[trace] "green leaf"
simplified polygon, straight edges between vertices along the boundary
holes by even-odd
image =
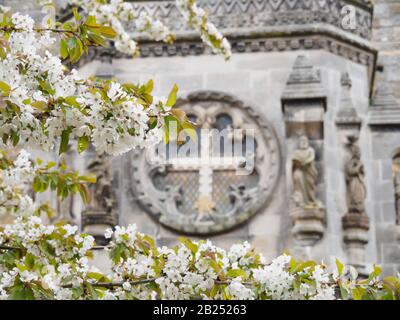
[[[117,34],[113,28],[105,26],[103,26],[100,28],[100,32],[104,37],[111,38],[115,38],[115,37]]]
[[[296,261],[292,256],[289,265],[290,263],[290,272],[292,273],[295,269],[297,265],[297,262]]]
[[[87,274],[87,278],[88,277],[95,280],[101,282],[99,281],[104,282],[110,282],[110,280],[102,274],[100,273],[94,272],[90,272]]]
[[[211,290],[210,293],[210,297],[213,298],[216,296],[219,290],[219,286],[218,285],[214,285]]]
[[[172,140],[176,140],[178,132],[178,127],[179,125],[177,120],[174,116],[170,115],[168,115],[164,117],[165,126],[164,127],[165,132],[164,137],[164,143],[167,144],[171,139],[172,137]]]
[[[178,86],[175,84],[170,93],[168,97],[168,99],[166,103],[166,106],[171,107],[174,105],[175,105],[177,98]]]
[[[81,105],[77,102],[75,97],[73,96],[69,96],[64,99],[67,104],[72,106],[77,107],[79,108],[80,106]]]
[[[340,291],[341,297],[343,300],[347,300],[349,296],[349,293],[344,287],[340,286]]]
[[[24,284],[18,284],[12,288],[10,292],[10,296],[11,300],[34,300],[34,294],[32,289],[28,287],[25,287]]]
[[[52,161],[51,161],[47,163],[46,168],[49,169],[50,169],[56,166],[58,164],[56,162]]]
[[[76,287],[73,287],[72,290],[72,295],[73,299],[77,300],[80,296],[81,297],[84,292],[83,288],[80,286]]]
[[[25,257],[25,266],[29,268],[27,269],[33,269],[35,262],[35,255],[34,257],[31,253],[27,253]]]
[[[343,274],[344,266],[336,257],[336,264],[339,277],[340,276]]]
[[[40,111],[44,111],[47,110],[47,103],[44,101],[34,101],[36,102],[32,102],[31,105],[34,108]]]
[[[68,51],[68,47],[66,42],[63,38],[60,42],[60,54],[62,58],[62,59],[66,59],[67,58],[69,54]]]
[[[357,287],[352,290],[352,295],[354,300],[361,300],[365,292],[365,289],[361,287]]]
[[[78,138],[78,149],[77,147],[78,153],[81,153],[85,151],[89,147],[90,139],[88,136],[85,135]]]
[[[79,193],[83,202],[87,204],[88,203],[90,202],[90,195],[85,185],[83,184],[79,184]]]
[[[76,21],[80,21],[81,20],[81,16],[80,16],[76,7],[74,7],[73,9],[72,7],[73,14]]]
[[[236,278],[237,277],[241,277],[243,281],[244,280],[247,278],[247,275],[245,271],[240,269],[232,269],[228,271],[227,274],[228,277]]]
[[[124,244],[118,244],[113,247],[112,248],[110,252],[110,257],[114,263],[119,263],[123,253],[124,252],[126,247],[125,246]]]
[[[11,90],[11,87],[9,85],[2,81],[0,81],[0,90],[4,91],[3,92],[3,95],[6,96],[8,96]]]
[[[54,89],[50,83],[50,82],[46,80],[47,81],[39,81],[40,86],[41,88],[44,92],[52,95],[55,94],[55,90]]]
[[[197,132],[194,128],[192,124],[189,122],[186,121],[181,124],[181,125],[184,131],[193,141],[197,141]]]
[[[150,79],[146,84],[145,88],[145,92],[149,94],[153,91],[154,85],[154,83],[152,79]]]
[[[369,275],[368,280],[371,280],[376,278],[381,274],[382,270],[383,269],[379,266],[375,265],[372,267],[374,267],[372,273]]]
[[[12,131],[11,135],[12,143],[14,147],[18,144],[20,138],[18,134],[16,132]]]
[[[79,180],[84,181],[90,183],[96,183],[97,179],[95,174],[85,174],[87,175],[79,176]]]
[[[64,130],[63,130],[61,134],[61,140],[59,148],[59,155],[63,154],[64,153],[68,150],[69,137],[72,129],[68,128]]]
[[[41,188],[42,182],[41,184],[41,180],[39,176],[35,176],[33,183],[33,191],[35,192],[39,192]]]

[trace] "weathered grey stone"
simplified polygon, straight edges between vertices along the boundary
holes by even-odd
[[[226,74],[223,73],[219,74],[206,74],[206,86],[215,90],[220,90],[225,88],[228,83],[230,89],[250,89],[250,74],[246,72],[234,72],[236,73]]]
[[[154,95],[166,95],[174,82],[180,86],[180,98],[200,90],[218,90],[227,102],[231,101],[227,93],[234,94],[244,107],[251,104],[253,117],[270,124],[262,127],[262,132],[268,132],[267,127],[276,132],[276,139],[267,138],[268,142],[277,144],[273,152],[264,152],[260,156],[268,159],[272,157],[280,166],[276,184],[272,189],[268,204],[259,208],[252,219],[244,221],[233,230],[220,230],[220,234],[211,238],[218,244],[226,248],[239,241],[249,240],[257,250],[272,258],[286,249],[308,258],[328,259],[336,255],[362,268],[373,262],[382,263],[385,271],[389,273],[399,269],[400,264],[396,250],[400,235],[394,219],[394,188],[391,176],[393,154],[400,149],[399,109],[394,103],[400,101],[400,60],[399,5],[397,0],[378,0],[375,9],[375,31],[373,35],[374,44],[381,49],[378,63],[384,67],[383,72],[375,72],[375,60],[377,53],[370,42],[372,7],[361,0],[282,0],[278,6],[274,0],[225,0],[219,1],[201,0],[200,4],[209,9],[211,18],[230,38],[234,54],[230,61],[225,62],[199,41],[198,35],[181,23],[176,9],[165,1],[133,3],[138,12],[151,8],[177,32],[178,40],[173,44],[157,43],[143,40],[141,48],[142,59],[131,59],[115,52],[105,56],[103,50],[95,50],[81,61],[83,74],[96,74],[108,77],[112,72],[118,80],[137,83],[155,79]],[[306,133],[316,151],[316,165],[319,173],[316,196],[324,202],[326,225],[319,222],[311,227],[324,234],[318,242],[308,247],[295,245],[291,231],[293,223],[289,213],[291,167],[286,165],[290,161],[295,139],[299,133]],[[155,216],[151,216],[149,208],[140,204],[144,193],[131,191],[137,186],[141,165],[133,161],[128,153],[112,164],[120,170],[120,182],[115,187],[118,197],[120,224],[137,223],[139,231],[155,236],[158,245],[176,245],[178,233],[160,226]],[[366,223],[342,229],[342,216],[347,212],[344,168],[346,153],[343,146],[349,134],[354,134],[354,126],[349,129],[336,126],[337,115],[343,115],[348,124],[356,124],[364,166],[367,195],[365,210],[369,216],[371,231],[366,231]],[[331,9],[357,1],[357,30],[344,30],[340,28],[340,13]],[[352,81],[352,86],[340,86],[340,78],[346,72]],[[98,69],[112,58],[112,68],[106,72]],[[373,87],[378,87],[371,106],[368,100]],[[392,88],[393,94],[381,89],[380,83],[385,83]],[[258,169],[266,175],[270,171],[262,166]],[[139,168],[136,172],[129,172],[133,165]],[[309,22],[310,13],[317,24]],[[74,203],[74,208],[79,212],[79,203]],[[353,246],[348,251],[349,240]],[[195,240],[202,237],[190,236]]]
[[[383,258],[385,262],[400,263],[400,245],[398,244],[385,244],[383,248],[383,252],[384,256]]]
[[[381,203],[381,206],[382,218],[384,222],[390,223],[394,226],[396,223],[396,212],[394,204],[393,206],[393,201],[391,198],[391,201]]]

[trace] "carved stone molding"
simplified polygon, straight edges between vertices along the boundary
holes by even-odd
[[[295,207],[290,210],[290,215],[294,223],[292,230],[293,236],[297,243],[303,246],[313,246],[316,242],[322,238],[325,230],[325,212],[324,208],[310,207]]]
[[[324,50],[331,53],[345,58],[368,67],[371,83],[373,78],[376,60],[377,51],[371,47],[360,46],[355,43],[347,43],[328,35],[322,34],[315,30],[307,35],[301,35],[280,33],[279,38],[276,34],[269,36],[255,35],[237,38],[231,37],[229,39],[231,43],[233,53],[265,52],[307,50]],[[179,40],[171,44],[144,41],[140,43],[140,47],[141,57],[167,57],[211,54],[211,50],[204,44],[193,39]],[[123,54],[112,48],[92,48],[87,55],[83,55],[76,67],[80,67],[94,60],[99,60],[107,62],[111,59],[131,58],[131,56]]]
[[[343,239],[346,249],[348,259],[347,263],[355,267],[361,276],[367,275],[366,269],[365,252],[365,246],[368,244],[369,240],[368,232],[369,228],[369,217],[365,214],[353,214],[349,213],[342,217]]]
[[[372,14],[372,5],[366,1],[348,0],[199,0],[197,4],[209,12],[211,21],[220,29],[224,31],[235,30],[239,28],[243,30],[250,29],[261,30],[278,26],[299,25],[322,23],[333,26],[342,30],[342,25],[343,15],[341,11],[344,6],[351,5],[355,8],[356,18],[356,29],[345,31],[367,39],[371,38]],[[139,13],[143,11],[155,16],[165,22],[178,36],[191,31],[188,28],[175,5],[175,1],[166,1],[136,2],[133,4],[135,9]]]
[[[136,151],[131,154],[130,166],[131,170],[131,189],[140,206],[153,217],[166,227],[183,233],[204,235],[226,231],[246,221],[268,204],[271,199],[279,177],[281,156],[278,141],[273,127],[258,114],[251,106],[228,94],[211,91],[200,91],[188,95],[186,99],[177,100],[177,106],[183,109],[192,117],[196,117],[198,125],[203,128],[210,127],[215,127],[219,118],[228,115],[233,122],[228,126],[234,129],[255,129],[254,134],[251,138],[256,141],[255,164],[255,170],[248,175],[237,176],[231,167],[218,169],[216,162],[205,170],[200,169],[202,152],[197,157],[174,164],[159,164],[149,161],[149,152]],[[200,211],[206,207],[205,214]],[[203,148],[203,139],[199,147]]]

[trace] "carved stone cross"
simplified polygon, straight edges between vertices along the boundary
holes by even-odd
[[[220,170],[237,170],[246,162],[246,158],[242,156],[214,156],[211,151],[212,134],[210,130],[204,129],[201,132],[200,156],[194,157],[176,157],[168,159],[168,165],[170,165],[171,170],[178,171],[199,171],[199,196],[195,205],[199,213],[196,220],[199,221],[207,218],[214,208],[215,204],[212,199],[213,187],[213,171]]]

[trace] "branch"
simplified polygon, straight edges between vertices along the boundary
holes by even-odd
[[[23,250],[22,248],[9,246],[0,246],[0,250]]]
[[[33,28],[32,30],[36,32],[43,32],[48,31],[56,33],[67,33],[72,34],[78,38],[81,39],[79,34],[77,32],[70,30],[63,29],[47,28]],[[27,30],[19,28],[9,27],[2,27],[1,26],[0,31],[7,32],[11,31],[18,32],[22,32],[27,31]]]
[[[122,287],[124,283],[128,283],[132,285],[134,285],[150,283],[154,282],[157,278],[152,278],[148,279],[144,279],[135,281],[115,282],[105,282],[91,283],[89,284],[95,287],[102,287],[109,288],[118,287]],[[61,286],[64,288],[71,288],[74,286],[71,284]]]

